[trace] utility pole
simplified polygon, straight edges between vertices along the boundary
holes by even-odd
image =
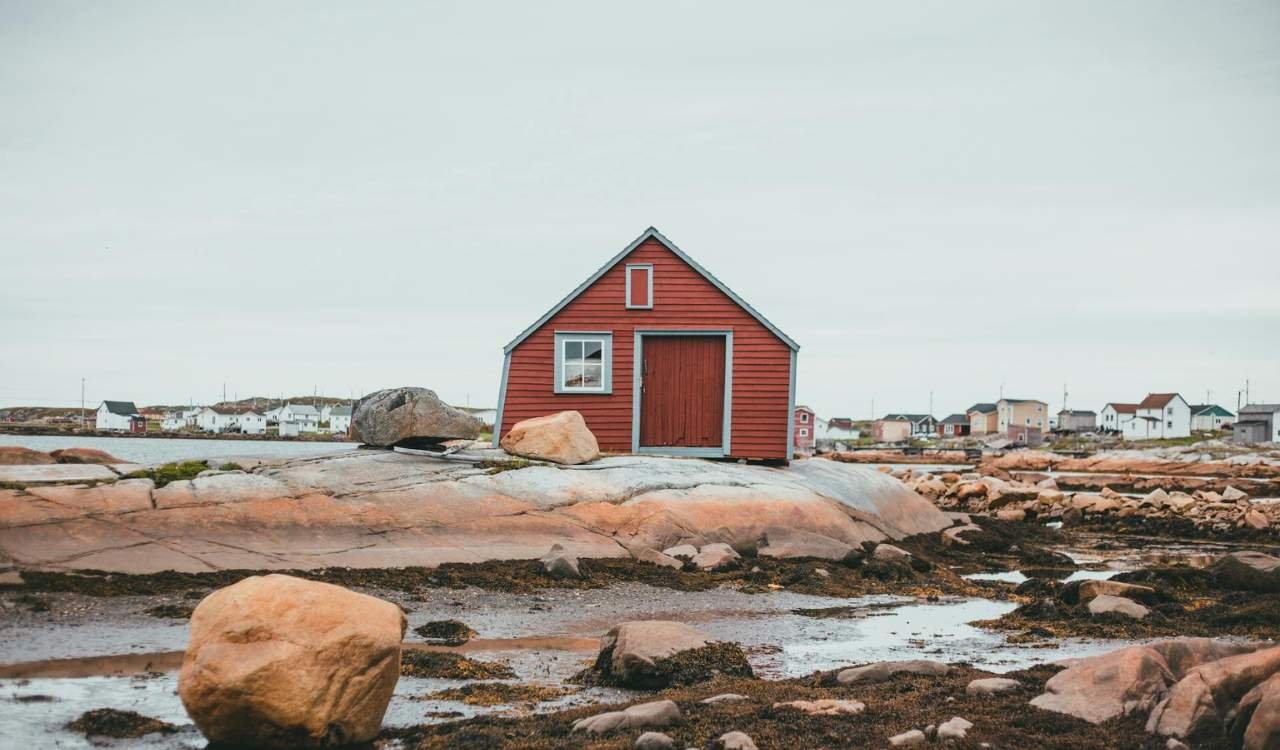
[[[875,408],[875,400],[873,397],[871,400],[871,411],[870,418],[873,422],[876,419],[875,414],[876,413]]]
[[[226,385],[225,381],[224,381],[222,389],[222,402],[225,403],[226,401]]]
[[[999,398],[1003,400],[1003,392],[1005,385],[1003,382],[1000,384],[999,391]]]
[[[931,390],[929,393],[929,408],[928,412],[929,416],[932,416],[933,410],[933,404],[934,392]]]
[[[1064,383],[1063,390],[1063,411],[1067,411],[1068,398],[1069,394],[1067,385],[1068,384]],[[1061,427],[1061,425],[1058,426]]]
[[[1246,379],[1245,388],[1245,405],[1248,405],[1250,402],[1250,383],[1248,379]]]

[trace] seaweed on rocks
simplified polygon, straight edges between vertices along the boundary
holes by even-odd
[[[461,621],[452,619],[428,622],[413,629],[414,633],[428,640],[446,645],[460,645],[475,637],[478,633]]]
[[[88,711],[67,725],[67,728],[90,737],[97,736],[116,738],[135,738],[154,733],[174,733],[179,728],[172,724],[142,715],[132,711],[109,708],[100,708]]]
[[[1018,680],[1027,690],[984,696],[966,694],[967,683],[992,674],[960,665],[944,676],[899,675],[882,683],[848,687],[824,684],[823,674],[780,681],[725,677],[707,683],[673,688],[635,699],[631,704],[671,699],[680,707],[681,720],[661,730],[682,747],[707,747],[728,730],[747,733],[759,748],[807,748],[886,747],[890,736],[962,716],[974,724],[960,747],[1051,748],[1058,750],[1095,750],[1099,748],[1124,748],[1128,750],[1163,750],[1166,739],[1145,733],[1145,714],[1138,713],[1099,725],[1027,705],[1027,695],[1042,692],[1044,683],[1060,668],[1043,665],[1002,675]],[[570,731],[575,720],[630,705],[586,706],[516,717],[489,715],[459,721],[383,730],[382,739],[416,750],[552,750],[586,748],[597,750],[630,750],[635,744],[636,732],[620,732],[598,735]],[[867,707],[854,721],[847,716],[810,714],[774,704],[826,698],[859,700]],[[723,693],[737,693],[746,699],[705,704],[701,700]],[[1205,743],[1206,750],[1227,750],[1227,741]]]
[[[474,660],[453,652],[419,650],[403,650],[401,657],[401,675],[413,677],[476,680],[513,679],[517,675],[506,664]]]

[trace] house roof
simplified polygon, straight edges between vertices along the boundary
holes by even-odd
[[[853,425],[853,419],[845,417],[830,418],[827,423],[829,427],[833,427],[839,429],[852,429]]]
[[[1175,398],[1180,397],[1179,393],[1149,393],[1144,400],[1137,405],[1137,409],[1154,409],[1163,408]]]
[[[1118,413],[1125,414],[1132,414],[1136,412],[1138,405],[1131,403],[1123,403],[1109,402],[1106,406],[1111,408]]]
[[[1213,416],[1231,417],[1234,416],[1231,412],[1216,404],[1200,404],[1190,406],[1192,416],[1208,415]]]
[[[1000,401],[1007,403],[1013,404],[1026,403],[1039,403],[1043,404],[1046,403],[1035,399],[1000,398]]]
[[[537,330],[579,295],[592,285],[609,270],[647,240],[655,239],[701,275],[764,326],[793,350],[798,351],[799,345],[741,298],[728,287],[681,250],[654,227],[650,227],[636,239],[608,261],[592,275],[535,322],[504,347],[504,353],[508,353]]]
[[[301,405],[286,404],[286,406],[293,414],[306,416],[311,415],[319,416],[319,412],[312,405],[299,404]]]
[[[1096,416],[1096,413],[1090,410],[1070,410],[1064,409],[1059,412],[1057,416]]]
[[[884,417],[881,421],[906,421],[916,423],[927,420],[933,419],[931,415],[921,414],[891,413]]]
[[[998,409],[995,403],[976,403],[966,410],[966,414],[976,412],[984,414],[994,413]]]
[[[814,410],[807,406],[799,404],[795,405],[795,411],[802,411],[800,410],[806,411],[811,413],[815,413]]]
[[[139,412],[134,402],[105,400],[101,403],[106,406],[108,411],[113,414],[121,416],[131,416],[138,415]]]
[[[952,414],[942,420],[942,424],[968,424],[969,420],[966,414],[962,414],[956,413],[957,414]]]
[[[339,406],[333,407],[329,414],[332,416],[351,416],[352,412],[352,407],[348,405],[346,406]]]
[[[1280,412],[1280,404],[1251,404],[1245,406],[1240,409],[1240,414],[1243,415],[1247,413],[1254,414],[1266,414]]]

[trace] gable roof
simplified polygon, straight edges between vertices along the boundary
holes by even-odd
[[[352,416],[352,407],[348,405],[345,406],[337,406],[332,408],[330,412],[331,416]]]
[[[807,406],[798,403],[795,407],[796,412],[802,410],[811,413],[815,413],[814,410]]]
[[[984,414],[994,413],[998,409],[995,403],[976,403],[966,410],[966,414],[976,412]]]
[[[598,280],[608,271],[647,240],[653,239],[659,242],[713,285],[795,351],[799,351],[799,345],[704,268],[682,251],[654,227],[650,227],[620,252],[609,260],[591,276],[504,347],[504,353],[509,353]]]
[[[134,402],[105,400],[101,403],[106,406],[109,413],[121,416],[132,416],[140,414]]]
[[[1149,393],[1144,400],[1137,405],[1137,409],[1154,409],[1163,408],[1175,398],[1181,397],[1176,393]]]
[[[294,415],[309,416],[313,415],[318,416],[319,412],[311,405],[300,404],[296,405],[292,404],[286,404],[285,407],[289,409]]]
[[[1110,407],[1119,414],[1132,414],[1136,412],[1138,405],[1131,403],[1122,403],[1110,402],[1103,408]]]
[[[933,419],[932,415],[918,414],[896,413],[890,413],[884,417],[881,421],[906,421],[914,423],[918,423],[924,421]]]
[[[1038,403],[1047,405],[1046,403],[1035,399],[1024,399],[1006,398],[1002,398],[998,401],[1011,404],[1030,403]]]
[[[830,419],[829,419],[827,423],[830,428],[843,429],[853,429],[853,419],[846,417],[835,417]]]
[[[957,414],[952,414],[942,420],[942,424],[968,424],[970,419],[964,414],[955,413]]]
[[[1232,417],[1233,414],[1224,408],[1216,404],[1201,404],[1190,406],[1192,416],[1208,415],[1213,416]]]
[[[1063,409],[1057,414],[1060,416],[1096,416],[1096,413],[1090,410],[1073,410]]]

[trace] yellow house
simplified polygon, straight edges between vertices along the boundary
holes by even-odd
[[[997,432],[997,405],[993,403],[976,403],[966,411],[966,415],[969,419],[971,435],[989,434]]]
[[[1019,399],[1000,399],[997,403],[997,431],[1016,441],[1030,443],[1039,443],[1048,427],[1048,404],[1037,400]]]

